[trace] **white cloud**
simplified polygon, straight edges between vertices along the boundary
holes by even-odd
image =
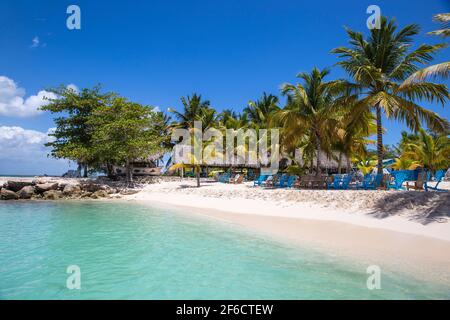
[[[50,149],[44,146],[45,143],[49,142],[54,138],[47,135],[55,130],[55,128],[49,128],[46,133],[34,130],[29,130],[16,126],[0,126],[0,163],[1,173],[22,174],[40,174],[45,173],[60,174],[66,171],[69,164],[67,160],[57,160],[48,157]]]
[[[32,39],[32,45],[29,47],[34,48],[35,48],[39,46],[40,42],[39,38],[40,37],[36,36]]]
[[[28,130],[15,126],[12,127],[8,126],[0,126],[0,158],[12,160],[22,159],[42,154],[46,155],[48,151],[44,144],[51,141],[52,137],[48,137],[48,133],[32,130]],[[34,158],[30,158],[31,162]]]
[[[44,99],[45,98],[53,99],[57,97],[54,93],[43,90],[39,91],[36,95],[33,95],[25,99],[25,89],[18,87],[16,83],[11,79],[5,76],[0,76],[0,115],[8,116],[25,117],[34,116],[39,114],[43,111],[38,110],[38,108],[49,103],[49,101]]]
[[[67,89],[73,90],[75,93],[79,93],[79,88],[74,84],[69,84],[67,87]]]

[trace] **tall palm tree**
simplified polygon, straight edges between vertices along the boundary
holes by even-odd
[[[315,68],[309,73],[301,73],[296,76],[303,80],[303,84],[284,84],[282,87],[282,94],[287,96],[287,103],[285,107],[275,113],[274,120],[280,123],[283,129],[283,137],[282,142],[285,148],[289,149],[302,143],[304,150],[311,150],[314,145],[315,157],[317,159],[316,174],[319,175],[321,170],[321,153],[330,143],[325,143],[330,137],[330,130],[335,127],[338,121],[338,114],[335,109],[336,88],[342,81],[325,81],[324,78],[331,72],[327,69],[321,70]],[[303,137],[309,137],[306,142]]]
[[[431,102],[437,101],[443,105],[450,96],[446,86],[442,84],[438,84],[427,82],[416,82],[404,83],[403,81],[419,69],[419,65],[427,63],[432,60],[432,55],[443,46],[422,44],[414,50],[410,50],[412,39],[419,31],[419,26],[414,24],[405,27],[397,31],[397,26],[395,22],[382,17],[380,29],[371,29],[369,38],[365,39],[361,33],[346,29],[351,47],[342,47],[331,50],[342,59],[338,64],[344,68],[354,80],[364,97],[355,105],[355,114],[368,110],[375,111],[377,122],[377,139],[378,173],[382,174],[383,162],[383,152],[382,111],[389,118],[393,118],[404,121],[413,131],[418,131],[423,121],[431,129],[442,132],[448,131],[449,126],[448,121],[439,117],[436,113],[426,109],[418,104],[424,100]]]
[[[271,116],[280,109],[278,105],[279,101],[278,97],[264,92],[262,98],[255,101],[249,101],[248,106],[244,109],[244,113],[248,114],[248,118],[251,122],[254,127],[260,129],[265,129],[269,128]]]
[[[202,148],[201,154],[203,154],[203,150],[202,146],[205,147],[207,142],[197,141],[195,132],[196,129],[194,125],[194,121],[200,121],[202,124],[202,130],[206,130],[213,127],[217,124],[218,118],[216,110],[210,107],[210,101],[202,99],[201,95],[193,94],[192,96],[182,97],[181,100],[183,107],[183,111],[181,112],[169,107],[169,112],[173,113],[178,120],[172,124],[171,129],[181,128],[188,129],[192,137],[191,141],[193,144],[192,148],[197,147]],[[191,160],[189,164],[180,164],[169,167],[171,169],[182,169],[182,176],[184,168],[194,168],[197,179],[197,185],[200,186],[200,177],[201,165],[194,165],[202,162],[202,159],[198,159],[194,156],[194,152],[191,152],[190,158]]]
[[[203,130],[212,125],[213,125],[217,118],[215,110],[210,107],[210,102],[207,100],[202,100],[202,96],[194,93],[192,96],[182,97],[181,100],[183,106],[183,110],[184,111],[180,112],[172,108],[167,109],[176,117],[178,121],[174,123],[174,127],[181,128],[190,129],[194,127],[194,121],[201,121],[203,125]]]

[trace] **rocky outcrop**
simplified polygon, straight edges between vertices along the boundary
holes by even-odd
[[[32,182],[17,181],[9,180],[4,184],[4,188],[16,192],[20,191],[23,187],[32,185]]]
[[[17,192],[17,196],[18,195],[20,199],[31,199],[35,193],[35,187],[34,187],[30,185],[29,186],[25,186]]]
[[[3,189],[0,185],[2,192],[0,200],[22,199],[43,200],[74,199],[89,199],[116,198],[123,194],[131,194],[139,191],[126,188],[123,183],[112,181],[101,180],[97,181],[77,180],[59,180],[58,182],[54,179],[39,178],[32,181],[11,180],[4,184]]]
[[[58,190],[48,190],[50,191],[45,191],[43,194],[43,199],[46,200],[57,200],[61,198],[62,196],[62,192]]]
[[[68,184],[64,186],[63,190],[63,194],[66,195],[77,195],[81,194],[82,190],[80,186],[78,185],[74,185]]]
[[[0,199],[5,200],[15,200],[19,199],[19,196],[14,191],[4,188],[2,188],[0,192]]]
[[[109,195],[107,191],[103,190],[99,190],[95,192],[90,196],[92,199],[96,199],[109,197]]]
[[[40,184],[36,184],[35,188],[38,193],[44,193],[47,191],[53,190],[57,190],[58,188],[58,183],[44,183]]]
[[[81,185],[81,189],[82,187],[83,191],[90,192],[94,193],[95,192],[99,190],[101,190],[102,186],[98,184],[90,183],[85,183]]]

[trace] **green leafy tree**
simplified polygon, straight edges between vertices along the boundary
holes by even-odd
[[[88,166],[94,167],[99,165],[100,161],[95,152],[92,140],[92,126],[87,123],[95,109],[101,107],[108,105],[113,95],[110,93],[101,93],[101,87],[97,86],[91,89],[87,88],[83,89],[79,92],[64,86],[51,89],[49,91],[56,94],[57,98],[53,99],[49,99],[50,103],[42,107],[41,110],[49,111],[54,114],[60,115],[54,119],[56,126],[55,131],[49,135],[54,137],[54,140],[45,145],[52,148],[51,155],[56,158],[63,158],[72,160],[78,163],[79,167],[84,167],[84,176],[87,177],[87,172]]]
[[[361,110],[375,111],[377,122],[377,141],[378,173],[382,173],[383,163],[383,151],[382,112],[388,117],[404,121],[411,130],[416,131],[420,129],[422,122],[437,132],[446,132],[449,127],[448,121],[440,117],[435,113],[419,105],[423,101],[438,102],[444,105],[449,96],[446,85],[427,82],[402,82],[424,65],[431,61],[435,52],[442,48],[443,44],[433,45],[423,44],[411,51],[411,45],[414,36],[418,34],[420,29],[418,25],[412,24],[398,30],[395,21],[381,17],[381,29],[371,29],[369,38],[365,39],[361,33],[347,29],[347,33],[350,39],[350,47],[335,48],[332,52],[338,54],[341,59],[338,64],[344,68],[355,81],[358,89],[362,92],[363,96],[355,107],[355,115]]]
[[[131,164],[133,161],[145,159],[149,156],[156,153],[164,151],[163,143],[165,138],[161,134],[158,121],[160,121],[160,115],[150,107],[131,102],[124,98],[116,97],[112,100],[111,105],[104,105],[97,107],[89,118],[88,123],[93,129],[92,136],[92,140],[95,150],[96,155],[104,161],[108,160],[118,164],[123,164],[126,168],[126,176],[127,182],[131,185],[133,181],[132,169]]]

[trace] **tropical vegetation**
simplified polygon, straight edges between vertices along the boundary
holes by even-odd
[[[228,129],[254,129],[258,131],[274,128],[280,128],[280,148],[284,158],[290,160],[286,172],[313,172],[319,176],[323,171],[322,158],[333,159],[338,165],[338,173],[356,168],[366,175],[375,169],[382,174],[385,157],[393,160],[392,168],[399,170],[421,168],[432,170],[447,168],[449,164],[449,121],[426,107],[430,103],[445,106],[450,97],[447,85],[437,80],[445,80],[449,74],[450,62],[429,65],[438,51],[446,49],[446,43],[424,44],[414,47],[414,40],[421,30],[415,23],[399,28],[394,20],[382,16],[379,29],[371,29],[366,37],[360,32],[346,29],[349,45],[332,49],[337,58],[337,63],[349,76],[345,79],[333,79],[329,68],[315,69],[297,74],[298,83],[281,85],[280,96],[264,92],[260,97],[252,100],[240,111],[228,108],[220,112],[206,99],[196,93],[181,98],[181,108],[168,108],[168,114],[131,101],[114,93],[104,93],[99,86],[78,91],[64,87],[51,89],[58,97],[42,108],[58,115],[55,119],[56,128],[52,135],[54,140],[48,143],[52,156],[73,160],[86,170],[103,170],[110,174],[112,165],[127,166],[127,180],[132,182],[131,163],[155,153],[166,153],[179,141],[170,141],[174,129],[185,129],[195,138],[200,125],[202,132],[213,127],[225,136]],[[411,132],[404,132],[399,143],[393,146],[383,144],[383,115],[387,118],[405,123]],[[193,170],[199,187],[201,171],[209,165],[191,151],[187,163],[172,164],[170,170]],[[433,18],[443,24],[441,29],[428,33],[434,36],[449,37],[450,14],[440,14]],[[214,142],[212,137],[202,143],[202,153],[212,157],[209,151]],[[245,146],[236,147],[235,154],[243,150],[247,158],[250,154],[247,141]],[[192,139],[194,144],[200,144],[198,140]]]

